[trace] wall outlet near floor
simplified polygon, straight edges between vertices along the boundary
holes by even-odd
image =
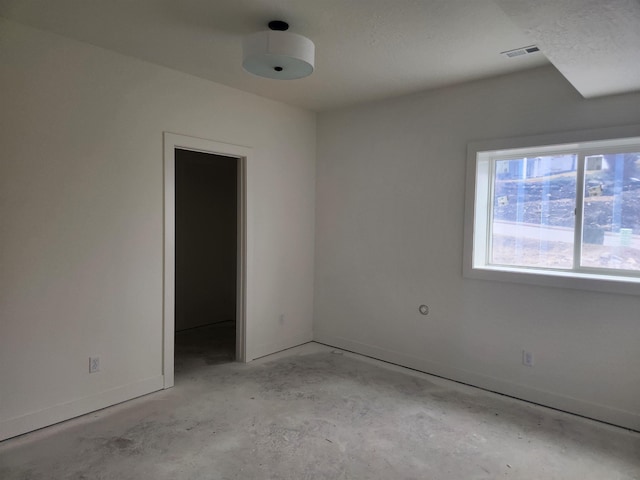
[[[89,360],[89,373],[96,373],[100,371],[100,357],[90,357]]]
[[[530,367],[534,367],[534,357],[533,353],[525,350],[523,350],[522,353],[522,361],[523,365]]]

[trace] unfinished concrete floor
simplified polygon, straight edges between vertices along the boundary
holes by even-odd
[[[205,351],[183,363],[175,387],[24,436],[0,443],[0,478],[4,480],[25,479],[154,479],[444,479],[587,479],[610,480],[640,479],[640,434],[583,419],[314,344],[309,344],[249,364],[219,363]]]
[[[236,321],[225,321],[217,323],[180,331],[175,333],[175,343],[174,364],[175,374],[178,378],[184,375],[188,375],[190,371],[198,371],[203,362],[207,365],[215,365],[234,361],[236,344]]]

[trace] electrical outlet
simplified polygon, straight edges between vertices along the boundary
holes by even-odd
[[[89,362],[89,373],[95,373],[100,371],[100,358],[98,357],[90,357]]]
[[[534,357],[533,353],[525,350],[523,350],[522,353],[522,361],[523,365],[530,367],[534,367]]]
[[[284,324],[285,320],[285,316],[284,314],[280,314],[279,319],[279,324],[282,325]]]

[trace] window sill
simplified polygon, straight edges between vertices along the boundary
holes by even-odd
[[[464,277],[472,279],[488,280],[513,283],[519,283],[542,286],[567,288],[617,294],[634,295],[640,295],[640,278],[634,277],[607,275],[607,276],[578,272],[568,272],[549,270],[543,271],[497,266],[481,266],[483,267],[465,268]]]

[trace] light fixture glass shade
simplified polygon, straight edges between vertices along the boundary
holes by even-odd
[[[315,45],[312,41],[304,36],[284,31],[260,31],[243,39],[243,69],[254,75],[275,79],[296,79],[305,77],[311,74],[314,70]]]

